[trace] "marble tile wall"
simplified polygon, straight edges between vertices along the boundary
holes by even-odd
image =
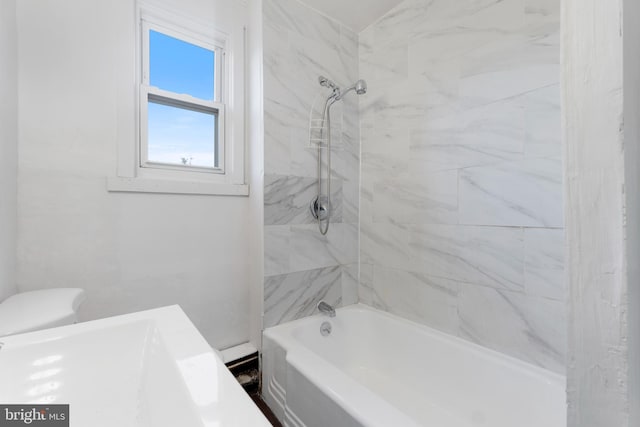
[[[345,87],[358,80],[358,36],[343,26],[295,0],[263,0],[264,59],[265,165],[264,225],[265,229],[264,328],[312,314],[318,301],[323,299],[331,304],[340,305],[355,303],[358,297],[358,242],[360,141],[358,114],[358,101],[355,96],[348,96],[332,107],[332,190],[333,220],[327,236],[321,235],[309,211],[309,203],[317,193],[317,148],[309,142],[309,125],[312,108],[317,112],[319,102],[323,102],[329,92],[318,84],[318,76],[323,75]]]
[[[359,74],[369,82],[369,93],[360,99],[361,143],[360,269],[358,295],[360,301],[442,330],[546,368],[563,373],[565,362],[565,285],[563,279],[563,239],[559,64],[559,0],[406,0],[359,35]]]

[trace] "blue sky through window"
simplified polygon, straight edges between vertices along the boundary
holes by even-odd
[[[149,122],[148,137],[149,160],[155,162],[204,167],[215,167],[215,115],[149,102],[148,107],[148,118]]]
[[[149,30],[149,41],[150,47],[149,51],[150,85],[162,89],[181,94],[187,94],[205,100],[213,101],[214,95],[214,77],[215,55],[213,51],[188,43],[155,31]]]
[[[208,167],[216,167],[215,150],[215,117],[210,114],[155,103],[150,101],[148,105],[148,159],[153,162]],[[149,85],[180,94],[186,94],[200,99],[212,101],[214,97],[214,85],[215,53],[210,50],[188,43],[150,29],[149,36]]]

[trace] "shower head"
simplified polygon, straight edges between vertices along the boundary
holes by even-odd
[[[355,83],[354,88],[357,94],[360,95],[365,94],[367,91],[367,84],[365,80],[360,79]]]
[[[359,79],[355,84],[340,92],[338,96],[337,96],[335,100],[337,101],[341,99],[349,92],[353,90],[354,91],[359,95],[365,94],[367,91],[367,84],[365,80]]]

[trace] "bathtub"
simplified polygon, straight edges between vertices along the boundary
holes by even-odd
[[[566,426],[565,381],[564,377],[463,340],[360,304],[339,309],[335,318],[317,315],[266,329],[263,335],[263,398],[284,425],[299,427],[353,426],[398,427],[428,426],[433,427],[562,427]],[[320,331],[323,322],[329,322],[333,330],[324,337]]]

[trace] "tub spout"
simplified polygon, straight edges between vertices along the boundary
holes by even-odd
[[[317,306],[318,310],[322,313],[327,315],[331,317],[335,317],[336,315],[335,309],[330,305],[324,301],[320,301]]]

